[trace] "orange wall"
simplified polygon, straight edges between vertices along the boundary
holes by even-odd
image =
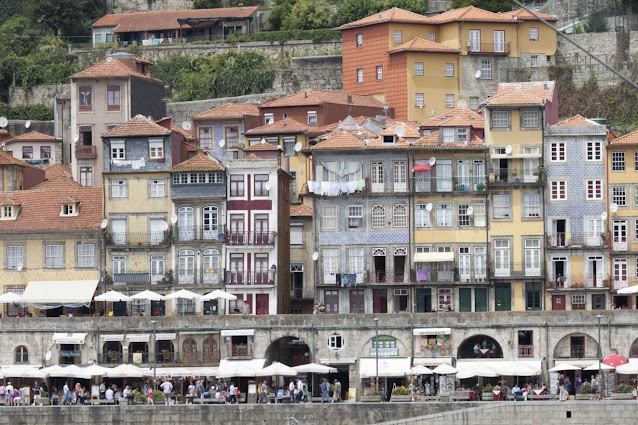
[[[343,92],[363,95],[384,93],[386,90],[384,81],[376,81],[376,66],[380,65],[384,66],[384,80],[388,72],[389,59],[386,53],[388,49],[389,25],[385,24],[374,25],[351,29],[342,31],[342,42]],[[360,49],[356,47],[356,37],[358,33],[363,34],[363,45]],[[363,68],[364,77],[362,83],[357,83],[357,68]]]

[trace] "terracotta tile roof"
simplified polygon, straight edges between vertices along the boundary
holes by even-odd
[[[517,89],[522,89],[536,96],[552,102],[555,90],[555,81],[540,81],[538,82],[521,82],[503,83],[499,83],[496,95],[498,95]]]
[[[102,188],[81,187],[69,177],[60,175],[29,190],[0,193],[0,205],[6,204],[21,205],[18,215],[16,220],[6,220],[0,221],[0,233],[18,232],[23,233],[44,233],[86,230],[99,231],[102,218]],[[61,208],[62,204],[69,201],[80,203],[78,216],[60,217]]]
[[[286,119],[252,129],[245,132],[246,135],[268,135],[291,134],[305,134],[310,127],[291,118],[286,118]]]
[[[33,142],[61,142],[61,140],[56,138],[52,136],[43,134],[36,131],[32,131],[19,136],[17,136],[3,143],[10,144],[17,142],[26,142],[24,141]]]
[[[381,136],[387,136],[391,135],[392,136],[396,135],[397,129],[402,126],[404,134],[401,138],[408,139],[417,139],[420,135],[418,130],[410,126],[403,123],[396,123],[390,126],[389,126],[380,133]]]
[[[609,147],[624,146],[638,146],[638,130],[632,132],[616,138],[610,141]]]
[[[325,134],[330,132],[336,129],[339,124],[340,123],[333,123],[319,127],[314,128],[310,128],[306,133],[307,136],[311,138],[314,137],[318,137]]]
[[[115,137],[156,136],[163,136],[170,135],[170,130],[159,125],[150,119],[142,115],[137,115],[130,120],[120,125],[105,133],[103,137],[111,138]]]
[[[475,136],[467,144],[463,143],[442,143],[439,136],[440,136],[438,131],[434,131],[428,135],[424,136],[413,143],[413,149],[442,150],[476,150],[480,151],[486,149],[483,139]]]
[[[253,153],[250,154],[243,159],[256,160],[261,160],[263,159],[259,157]]]
[[[55,164],[45,168],[45,179],[50,180],[56,177],[61,175],[69,177],[72,177],[72,170],[67,166],[60,164]]]
[[[517,22],[512,17],[507,15],[495,13],[472,6],[461,8],[453,9],[432,17],[431,18],[435,23],[456,22],[492,22],[515,23]]]
[[[132,76],[140,78],[151,79],[159,81],[152,77],[139,72],[129,66],[129,62],[115,58],[110,57],[105,60],[72,76],[71,79],[82,79],[105,78],[127,78]],[[135,61],[140,61],[137,57]]]
[[[567,118],[554,125],[561,126],[590,126],[601,125],[593,121],[588,119],[578,114],[570,118]]]
[[[205,151],[199,148],[193,144],[188,142],[182,141],[183,148],[188,152],[200,152],[205,153]]]
[[[297,206],[291,205],[290,208],[290,217],[312,217],[313,213],[313,209],[305,205],[301,205]]]
[[[265,102],[261,105],[261,109],[298,106],[309,106],[327,104],[353,105],[379,108],[381,111],[383,107],[383,103],[370,96],[364,95],[351,95],[342,92],[326,90],[310,89]],[[351,103],[348,101],[350,95]]]
[[[435,117],[426,122],[422,123],[421,127],[468,126],[480,129],[484,128],[484,119],[481,115],[466,107],[458,107],[450,111]]]
[[[516,89],[490,97],[484,101],[487,106],[542,106],[545,104],[546,100],[522,89]]]
[[[40,169],[39,168],[33,165],[27,163],[16,158],[15,158],[4,151],[0,149],[0,166],[5,165],[15,165],[23,167],[28,167],[36,169]]]
[[[170,172],[213,171],[221,171],[225,169],[223,165],[216,161],[210,158],[209,156],[202,152],[200,152],[192,158],[191,158],[178,164],[171,168]]]
[[[249,152],[268,151],[282,151],[281,147],[275,146],[269,143],[264,142],[264,143],[259,142],[247,147],[243,148],[244,153],[245,152]]]
[[[515,17],[519,20],[538,20],[534,15],[522,8],[516,10],[504,12],[500,12],[498,13],[506,16]],[[556,21],[558,20],[555,16],[542,13],[535,11],[536,15],[543,19],[547,21]]]
[[[234,103],[228,103],[218,107],[193,115],[193,121],[217,120],[234,119],[242,119],[246,116],[260,116],[259,106],[251,103],[244,104]]]
[[[172,11],[161,11],[128,13],[112,14],[106,15],[93,24],[93,28],[102,27],[115,27],[114,32],[131,32],[173,29],[181,28],[178,19],[200,19],[247,18],[257,10],[257,6],[251,6],[249,7],[238,7],[207,9],[184,10]],[[190,28],[190,25],[182,25],[182,27]]]
[[[179,134],[187,140],[195,140],[196,138],[191,132],[184,130],[181,126],[175,125],[171,125],[170,128],[171,132],[175,132]]]
[[[400,139],[394,144],[385,146],[382,142],[382,136],[374,135],[374,138],[364,138],[360,136],[356,136],[351,132],[340,130],[336,130],[325,140],[318,143],[310,148],[309,151],[334,150],[348,151],[351,150],[364,150],[368,149],[395,150],[409,149],[412,144],[404,139]]]
[[[343,30],[358,27],[390,22],[399,23],[427,24],[432,23],[432,19],[422,15],[395,7],[378,13],[377,13],[353,22],[348,23],[334,29]]]
[[[390,50],[386,53],[390,54],[402,52],[426,52],[449,53],[460,53],[459,49],[455,49],[438,43],[423,39],[423,38],[416,37]]]

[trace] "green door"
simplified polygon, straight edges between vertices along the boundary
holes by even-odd
[[[527,282],[525,286],[526,286],[526,310],[530,311],[533,310],[542,310],[542,284],[537,282]]]
[[[417,288],[416,292],[417,302],[417,312],[421,313],[428,312],[432,312],[432,307],[431,288]]]
[[[470,312],[472,311],[471,306],[472,306],[471,299],[471,288],[459,288],[459,310],[462,312]]]
[[[511,283],[496,283],[495,286],[495,311],[511,311]]]
[[[475,306],[474,311],[479,312],[484,312],[488,311],[488,299],[487,288],[475,288]]]
[[[165,314],[165,302],[164,300],[161,300],[157,301],[151,301],[151,315],[154,316],[164,316]]]

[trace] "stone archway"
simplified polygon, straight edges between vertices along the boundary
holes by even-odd
[[[503,358],[503,352],[499,343],[492,337],[482,334],[467,337],[459,346],[457,356],[458,359],[485,358]]]
[[[581,358],[586,359],[593,359],[597,358],[598,342],[592,337],[584,333],[579,333],[578,332],[568,334],[561,338],[554,348],[553,357],[555,359],[577,359]]]
[[[275,361],[282,363],[289,366],[296,366],[311,363],[311,354],[308,345],[302,340],[297,337],[291,336],[285,336],[277,339],[271,342],[266,352],[266,365],[268,365]]]

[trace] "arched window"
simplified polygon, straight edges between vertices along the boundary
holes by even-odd
[[[219,235],[219,231],[218,208],[214,206],[207,206],[203,208],[203,239],[218,239]]]
[[[178,257],[178,284],[190,284],[194,283],[194,250],[180,250]]]
[[[407,206],[404,204],[398,204],[393,206],[393,217],[394,227],[407,227]]]
[[[123,352],[121,343],[117,341],[108,341],[104,343],[103,350],[103,357],[102,362],[107,363],[122,363],[122,358]]]
[[[197,345],[194,339],[188,338],[183,341],[182,348],[182,360],[185,362],[193,362],[197,361]]]
[[[18,364],[24,363],[28,364],[29,362],[29,356],[28,349],[24,346],[18,346],[15,350],[15,363]]]
[[[215,249],[208,249],[203,252],[203,283],[219,283],[219,251]]]
[[[217,343],[215,339],[210,337],[203,340],[203,362],[212,362],[210,363],[216,362],[218,358],[217,351]]]
[[[194,240],[194,211],[192,207],[182,207],[178,209],[178,239],[182,241]]]
[[[385,221],[386,214],[385,213],[385,205],[374,205],[372,208],[372,228],[384,228],[386,224]]]

